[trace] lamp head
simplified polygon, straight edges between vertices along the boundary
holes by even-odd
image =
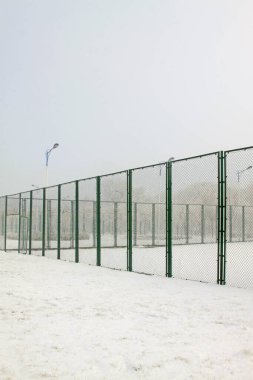
[[[53,149],[56,149],[59,145],[60,144],[56,143],[53,145]]]

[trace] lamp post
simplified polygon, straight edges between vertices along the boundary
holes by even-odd
[[[243,173],[248,170],[252,169],[253,166],[249,165],[251,166],[249,166],[246,168],[242,170],[237,171],[237,173],[238,185],[240,182],[240,178],[242,174]]]
[[[251,165],[246,168],[238,171],[237,172],[238,188],[238,205],[240,205],[241,201],[241,193],[240,182],[242,174],[247,171],[253,168],[253,166]]]
[[[46,154],[46,181],[45,185],[47,188],[48,184],[48,167],[49,157],[53,149],[55,149],[60,145],[57,143],[55,143],[51,149],[47,149]]]

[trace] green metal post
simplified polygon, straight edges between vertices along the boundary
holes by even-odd
[[[45,247],[46,229],[46,196],[46,188],[43,188],[43,195],[42,212],[42,256],[45,256]]]
[[[167,162],[166,165],[166,277],[172,277],[172,162]]]
[[[101,196],[100,183],[101,180],[99,176],[96,179],[96,199],[97,197],[96,204],[96,220],[97,242],[97,266],[100,266],[101,264],[101,205],[100,200]]]
[[[132,271],[132,170],[128,170],[127,173],[127,269],[128,271]]]
[[[30,191],[30,203],[29,218],[30,216],[29,221],[29,255],[31,255],[32,249],[32,224],[33,220],[32,215],[33,197],[33,193],[34,192]]]
[[[226,151],[223,155],[224,179],[223,177],[224,184],[223,182],[224,190],[224,217],[223,215],[224,221],[224,229],[223,238],[224,242],[223,255],[224,264],[223,277],[223,285],[227,284],[226,283],[226,269],[227,261],[226,256],[227,236],[227,168],[226,163],[227,161],[226,156],[227,156]]]
[[[20,245],[21,241],[20,243],[21,235],[21,192],[19,195],[19,219],[18,234],[18,253],[20,253],[20,247],[21,243]]]
[[[218,275],[217,282],[222,285],[226,284],[225,283],[226,271],[226,157],[224,152],[219,152],[218,159],[219,163],[218,164],[218,207],[218,264]]]
[[[75,222],[75,262],[78,263],[79,261],[79,182],[78,179],[75,183]]]
[[[242,206],[242,241],[245,242],[245,206]]]
[[[201,205],[201,243],[204,244],[205,230],[205,220],[204,209],[204,205]]]
[[[57,241],[57,259],[60,260],[61,248],[61,185],[58,185],[58,213],[57,217],[58,221]]]
[[[5,212],[4,227],[4,251],[6,251],[7,247],[7,219],[8,203],[8,198],[9,197],[5,196]]]
[[[114,247],[117,247],[117,243],[118,227],[118,203],[116,202],[114,202]]]
[[[189,244],[189,204],[187,204],[186,207],[186,244]]]
[[[155,232],[156,234],[155,227],[155,218],[156,214],[155,216],[156,206],[154,202],[152,205],[152,246],[155,246]],[[159,234],[159,231],[158,232]]]

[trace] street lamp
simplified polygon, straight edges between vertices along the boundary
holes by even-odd
[[[252,169],[253,166],[249,165],[251,166],[249,166],[246,168],[242,170],[237,171],[237,175],[238,183],[240,183],[240,178],[242,174],[243,173],[248,170]]]
[[[241,176],[244,172],[253,168],[253,166],[251,165],[246,168],[238,171],[237,172],[238,188],[238,202],[239,206],[241,202],[241,191],[240,182]]]
[[[47,149],[46,154],[46,188],[48,185],[48,167],[49,157],[53,149],[55,149],[60,146],[59,145],[58,143],[55,143],[51,149]]]

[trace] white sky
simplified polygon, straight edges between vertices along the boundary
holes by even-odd
[[[0,0],[0,171],[1,175],[0,194],[19,192],[31,188],[31,184],[44,185],[45,150],[57,142],[61,145],[50,157],[49,184],[58,183],[166,160],[172,156],[179,158],[218,150],[252,145],[253,97],[253,25],[252,21],[253,5],[252,0],[194,0],[190,1],[170,0],[64,0]]]

